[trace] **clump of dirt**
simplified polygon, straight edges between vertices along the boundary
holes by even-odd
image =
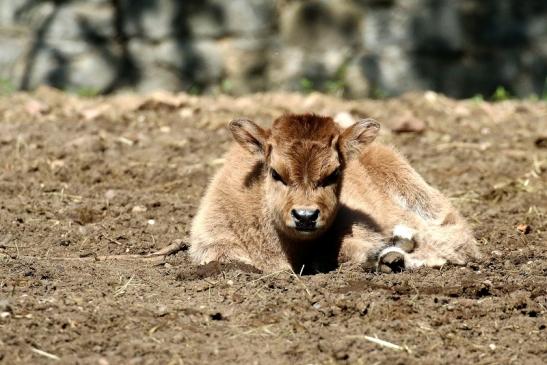
[[[178,273],[177,278],[182,281],[202,279],[233,271],[240,271],[246,273],[261,273],[261,271],[251,265],[237,262],[223,263],[214,261],[203,265],[186,267],[184,268]]]
[[[547,107],[544,102],[514,101],[495,103],[450,100],[434,93],[412,94],[386,101],[346,101],[317,94],[268,93],[238,98],[159,94],[148,96],[121,95],[110,97],[83,99],[43,88],[32,94],[16,94],[0,100],[0,363],[88,363],[92,364],[223,363],[518,363],[541,364],[546,363],[547,251],[547,153],[543,141],[547,127]],[[223,162],[222,156],[232,141],[224,125],[234,117],[247,116],[267,126],[276,116],[288,111],[375,118],[384,125],[380,139],[397,146],[430,183],[442,190],[473,224],[484,258],[465,267],[426,268],[395,274],[375,274],[347,265],[329,273],[301,277],[291,272],[260,273],[248,265],[211,263],[201,267],[191,263],[184,249],[166,257],[146,256],[175,242],[187,242],[190,224],[209,179]],[[400,128],[408,120],[420,128]]]

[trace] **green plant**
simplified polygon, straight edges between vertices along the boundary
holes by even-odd
[[[526,99],[526,100],[536,102],[540,100],[539,96],[537,94],[533,93],[529,95]]]
[[[343,94],[345,90],[345,83],[344,81],[340,79],[335,79],[337,80],[330,80],[325,83],[325,91],[330,94],[333,94],[339,96],[343,95]]]
[[[199,95],[203,93],[203,92],[202,88],[198,85],[196,84],[194,84],[188,88],[186,92],[191,95]]]
[[[370,98],[373,99],[384,99],[388,97],[389,96],[387,92],[379,87],[375,86],[372,86],[370,90]]]
[[[9,95],[15,92],[16,91],[16,87],[15,86],[10,80],[2,78],[0,78],[0,96]]]
[[[308,93],[312,92],[314,89],[314,82],[307,78],[301,78],[299,81],[301,91]]]
[[[82,86],[71,90],[71,92],[81,97],[93,97],[97,96],[101,94],[100,90],[96,88],[88,86]]]
[[[228,94],[229,94],[233,91],[234,87],[232,80],[231,80],[227,78],[223,80],[222,81],[220,87],[222,92]]]
[[[481,94],[478,94],[474,95],[471,99],[473,102],[478,103],[484,102],[484,96]]]
[[[502,86],[498,86],[493,95],[492,96],[492,100],[495,101],[504,101],[510,99],[511,97],[510,93]]]
[[[348,58],[339,66],[334,74],[333,78],[325,83],[325,91],[328,93],[333,94],[337,96],[343,96],[345,92],[347,86],[345,80],[348,66],[349,58]]]

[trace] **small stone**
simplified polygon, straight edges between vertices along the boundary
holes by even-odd
[[[471,262],[467,264],[467,268],[468,267],[475,271],[478,271],[480,267],[477,263]]]
[[[343,128],[347,128],[355,123],[355,121],[351,114],[347,112],[340,112],[335,115],[334,120],[335,122]]]
[[[57,159],[58,160],[54,160],[50,162],[49,161],[49,165],[51,170],[55,170],[61,168],[65,166],[65,162],[63,160]]]
[[[130,146],[134,145],[135,142],[132,140],[128,138],[121,136],[117,138],[117,140],[118,142],[125,145]]]
[[[150,225],[153,225],[157,222],[153,219],[150,219],[146,222]]]
[[[179,116],[182,118],[188,118],[193,116],[194,112],[192,108],[182,108],[179,112]]]
[[[25,108],[28,113],[34,116],[38,116],[47,113],[50,109],[48,105],[44,103],[37,100],[31,100],[26,103]]]
[[[471,113],[469,109],[467,107],[460,105],[455,108],[454,111],[455,114],[460,117],[469,117]]]
[[[156,313],[159,317],[164,316],[169,313],[167,306],[163,305],[159,305],[157,308]]]
[[[433,91],[427,91],[424,95],[424,97],[427,101],[432,103],[436,102],[438,98],[438,94]]]
[[[110,189],[106,191],[104,195],[107,200],[111,200],[115,197],[116,193],[116,191],[112,189]]]
[[[3,313],[7,312],[8,313],[12,313],[13,311],[7,299],[1,299],[0,302],[0,312],[4,312]]]
[[[139,213],[148,211],[146,210],[148,209],[144,206],[137,205],[132,208],[132,212],[135,213]]]
[[[391,130],[396,133],[419,133],[423,132],[426,128],[426,124],[423,120],[418,118],[411,112],[407,112],[407,113],[394,119],[394,123],[391,127]]]
[[[532,229],[531,228],[529,225],[525,224],[521,224],[517,225],[517,230],[522,234],[526,234],[530,233]]]

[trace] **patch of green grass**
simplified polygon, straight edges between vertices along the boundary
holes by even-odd
[[[337,96],[343,96],[346,90],[346,82],[345,82],[347,71],[348,66],[349,58],[348,58],[338,67],[335,73],[333,78],[325,83],[325,91],[328,93],[333,94]]]
[[[196,84],[194,84],[187,89],[187,93],[191,95],[201,95],[203,92],[203,88]]]
[[[73,93],[81,97],[87,97],[92,98],[90,97],[95,97],[101,94],[100,90],[96,88],[85,86],[81,87],[79,87],[70,91]]]
[[[376,86],[372,86],[370,90],[370,98],[373,99],[385,99],[389,96],[388,92],[381,88]]]
[[[511,98],[511,94],[502,86],[498,86],[493,95],[492,96],[492,100],[495,101],[503,101],[507,100]]]
[[[220,87],[222,92],[228,94],[229,94],[233,91],[234,87],[232,80],[231,80],[227,78],[223,80],[222,81]]]
[[[526,100],[536,102],[540,100],[540,98],[537,94],[533,93],[534,94],[530,94],[526,99]]]
[[[477,94],[468,99],[476,103],[484,102],[485,100],[497,102],[502,101],[511,100],[516,100],[539,101],[547,101],[547,79],[546,77],[543,90],[541,94],[533,93],[527,96],[518,97],[511,94],[506,88],[502,86],[498,86],[493,94],[487,99],[485,98],[483,94]]]
[[[314,85],[313,81],[307,78],[301,78],[299,81],[300,88],[302,92],[307,93],[309,93],[313,91],[314,89]]]
[[[323,93],[330,94],[340,97],[344,96],[347,86],[345,81],[345,77],[347,70],[347,61],[339,66],[329,79],[325,80],[314,80],[313,78],[303,77],[298,80],[299,90],[304,93],[309,93],[314,91],[318,91]]]
[[[345,82],[342,80],[339,79],[335,80],[330,80],[325,83],[325,91],[330,94],[334,94],[335,95],[340,96],[344,93],[345,89]]]
[[[13,83],[9,80],[8,79],[0,78],[0,96],[4,96],[13,94],[16,90],[17,89]]]
[[[484,102],[484,100],[485,100],[483,95],[481,94],[478,94],[474,95],[471,99],[473,102],[478,103]]]

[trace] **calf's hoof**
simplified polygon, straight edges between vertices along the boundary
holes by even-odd
[[[405,259],[404,252],[400,248],[396,247],[388,247],[381,252],[378,259],[377,271],[384,273],[395,273],[402,272],[405,268]]]
[[[391,246],[397,247],[401,249],[403,251],[407,253],[411,253],[415,250],[416,246],[416,242],[415,242],[414,238],[410,239],[398,236],[394,236],[390,242]]]
[[[390,246],[381,251],[378,258],[377,269],[379,272],[388,273],[393,273],[402,272],[406,267],[406,260],[407,254],[412,253],[416,247],[416,243],[414,237],[414,230],[404,225],[396,225],[393,231],[393,235],[389,243]]]

